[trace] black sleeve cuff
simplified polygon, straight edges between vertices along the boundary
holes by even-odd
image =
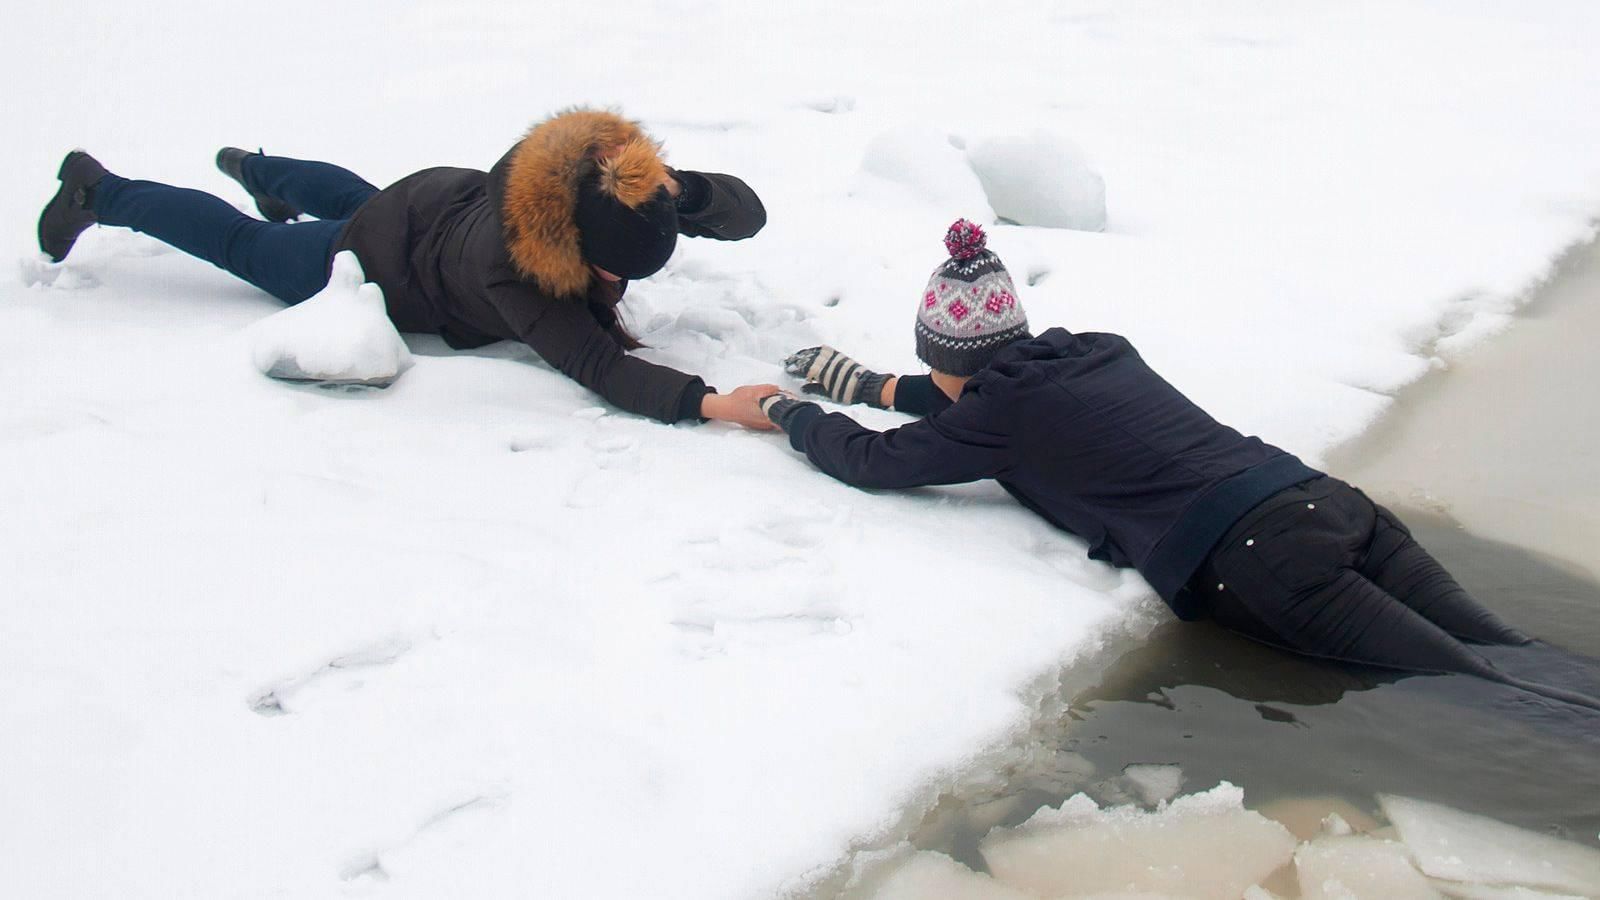
[[[824,414],[822,408],[814,403],[805,403],[795,410],[788,424],[788,436],[792,448],[801,453],[806,453],[805,439],[806,433],[815,419]]]
[[[896,383],[893,408],[897,411],[926,416],[940,411],[951,404],[948,397],[935,385],[930,375],[914,375],[912,376],[900,376]]]
[[[676,421],[688,421],[703,422],[707,420],[701,415],[701,408],[705,395],[717,392],[715,388],[707,386],[702,379],[695,377],[685,388],[680,398],[680,402]]]
[[[708,180],[699,173],[687,171],[670,170],[672,177],[681,185],[681,190],[676,199],[677,212],[682,215],[694,215],[704,211],[711,198],[711,189]]]

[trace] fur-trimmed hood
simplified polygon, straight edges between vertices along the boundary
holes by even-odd
[[[490,180],[501,215],[507,251],[515,269],[558,298],[584,296],[593,275],[582,255],[578,228],[574,221],[580,182],[598,172],[600,189],[632,209],[646,203],[669,179],[660,146],[635,122],[609,111],[572,107],[536,124],[495,166]]]

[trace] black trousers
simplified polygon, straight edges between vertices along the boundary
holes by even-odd
[[[1307,654],[1410,671],[1467,673],[1498,678],[1494,667],[1468,644],[1527,644],[1530,640],[1470,597],[1441,564],[1422,548],[1394,515],[1345,482],[1325,476],[1283,490],[1248,512],[1218,543],[1190,586],[1208,601],[1215,621],[1255,639]]]

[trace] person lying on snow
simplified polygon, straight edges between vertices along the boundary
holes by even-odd
[[[891,489],[995,479],[1028,509],[1088,542],[1090,558],[1137,569],[1181,619],[1211,618],[1252,638],[1308,654],[1413,671],[1470,673],[1510,681],[1467,644],[1524,644],[1531,641],[1473,600],[1391,513],[1348,484],[1307,466],[1292,454],[1217,422],[1151,369],[1125,337],[1049,328],[1033,337],[1009,276],[978,225],[960,219],[944,237],[950,258],[936,269],[920,298],[915,329],[916,351],[932,375],[899,377],[872,371],[829,346],[801,349],[784,364],[809,393],[927,416],[883,434],[781,392],[762,399],[762,407],[793,445],[825,473],[857,487]]]
[[[644,361],[625,352],[642,346],[625,331],[616,311],[630,279],[644,278],[664,267],[680,234],[730,241],[751,237],[765,225],[766,213],[756,194],[736,176],[671,169],[639,125],[610,112],[575,107],[536,125],[488,171],[444,167],[424,169],[381,190],[340,166],[223,148],[216,165],[250,192],[266,222],[247,217],[219,198],[204,193],[118,177],[82,150],[68,153],[59,171],[61,187],[42,213],[38,229],[41,249],[59,263],[83,231],[93,224],[128,226],[210,262],[292,305],[325,287],[336,252],[353,249],[367,277],[383,289],[389,317],[400,331],[438,334],[454,349],[474,348],[505,339],[523,341],[554,367],[622,409],[667,422],[714,418],[762,429],[772,428],[756,404],[774,385],[747,386],[722,396],[698,377]],[[316,221],[290,222],[304,213]]]

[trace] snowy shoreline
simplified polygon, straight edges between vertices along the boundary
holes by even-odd
[[[763,195],[772,223],[757,240],[729,246],[687,240],[666,272],[631,288],[626,313],[657,359],[724,385],[781,378],[779,359],[823,339],[880,368],[912,372],[910,315],[961,196],[945,195],[951,147],[1046,128],[1076,142],[1105,178],[1106,233],[995,226],[989,242],[1016,276],[1033,323],[1126,333],[1157,369],[1220,419],[1314,460],[1379,417],[1394,391],[1428,371],[1436,346],[1481,338],[1600,212],[1600,123],[1579,115],[1600,92],[1600,13],[1589,4],[1216,2],[1175,12],[1162,4],[867,5],[615,4],[603,42],[586,18],[480,4],[282,4],[266,19],[162,0],[135,10],[99,2],[12,10],[0,65],[25,133],[4,154],[0,232],[22,275],[0,287],[0,566],[12,603],[0,642],[0,864],[26,896],[306,896],[764,896],[803,889],[871,835],[885,835],[982,755],[1013,746],[1062,663],[1157,611],[1140,579],[1087,561],[1080,541],[1049,531],[993,486],[873,496],[830,483],[774,438],[710,426],[668,428],[613,412],[516,346],[453,354],[432,338],[409,338],[415,365],[388,391],[340,395],[270,383],[251,367],[247,328],[278,308],[265,296],[139,236],[102,228],[61,269],[37,264],[31,231],[62,152],[81,144],[118,172],[245,197],[209,167],[216,146],[234,144],[344,163],[380,185],[429,164],[489,166],[531,121],[573,101],[615,102],[666,139],[670,162],[739,174]],[[920,132],[932,181],[897,184],[863,165],[875,139]],[[63,20],[95,65],[60,65]]]

